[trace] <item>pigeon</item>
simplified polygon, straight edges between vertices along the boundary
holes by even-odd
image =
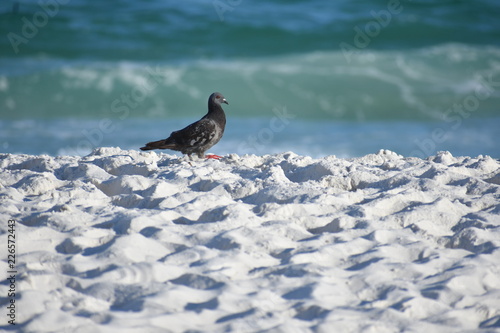
[[[208,158],[219,159],[223,157],[216,155],[209,155],[205,156],[205,152],[219,142],[223,135],[225,127],[226,121],[225,113],[221,106],[222,103],[229,104],[221,93],[216,92],[210,95],[208,102],[208,113],[198,121],[191,124],[180,130],[172,132],[167,139],[147,143],[141,150],[168,149],[178,151],[188,155],[191,159],[191,154],[195,154],[200,158]]]

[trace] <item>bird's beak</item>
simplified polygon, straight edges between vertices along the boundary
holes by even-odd
[[[226,99],[225,100],[224,98],[222,102],[226,104],[229,104]]]

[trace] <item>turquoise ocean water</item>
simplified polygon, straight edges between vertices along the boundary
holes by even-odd
[[[86,154],[96,147],[107,146],[136,149],[146,142],[162,138],[204,115],[208,96],[215,91],[223,92],[231,105],[225,106],[228,122],[224,139],[212,149],[214,153],[261,154],[288,151],[315,156],[334,155],[349,157],[390,149],[404,155],[424,157],[446,149],[455,155],[489,155],[500,158],[500,2],[495,0],[461,1],[414,0],[410,1],[306,1],[190,0],[182,2],[166,0],[95,2],[80,0],[41,0],[5,1],[0,3],[0,152],[40,154]]]

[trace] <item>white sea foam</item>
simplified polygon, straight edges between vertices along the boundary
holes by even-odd
[[[445,151],[425,160],[403,157],[387,150],[355,159],[342,159],[331,156],[319,159],[288,153],[260,156],[230,154],[220,161],[187,161],[172,155],[122,150],[118,148],[99,148],[86,157],[17,155],[0,154],[0,176],[1,220],[17,220],[17,321],[22,332],[107,332],[254,331],[277,332],[360,332],[364,331],[397,332],[403,331],[454,332],[500,327],[500,162],[487,156],[455,157]],[[0,295],[7,295],[8,284],[0,284]],[[1,223],[1,237],[6,237],[6,223]],[[0,263],[4,272],[8,266],[4,257]]]
[[[17,114],[34,117],[80,115],[100,117],[127,103],[131,116],[140,117],[163,110],[172,115],[183,116],[197,113],[214,87],[224,93],[236,114],[248,116],[266,116],[275,105],[285,105],[303,113],[303,117],[312,119],[333,117],[337,120],[367,120],[404,119],[439,120],[452,107],[477,91],[483,92],[479,102],[472,117],[496,117],[499,103],[498,84],[498,48],[457,44],[443,44],[438,46],[408,50],[360,50],[348,66],[341,51],[317,51],[261,57],[245,57],[225,59],[208,59],[179,62],[153,62],[133,61],[111,62],[87,62],[80,60],[31,60],[21,66],[6,63],[3,67],[5,79],[0,79],[0,90],[8,93],[0,101],[6,110],[15,110]],[[453,62],[447,58],[451,54],[460,54]],[[483,83],[491,78],[491,84],[486,88]],[[117,99],[123,101],[120,105],[112,104]],[[18,67],[22,67],[24,72],[18,73]]]

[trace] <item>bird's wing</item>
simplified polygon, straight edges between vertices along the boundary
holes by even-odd
[[[215,122],[210,119],[204,118],[199,121],[187,126],[187,127],[178,131],[172,132],[170,137],[174,140],[176,144],[193,147],[200,146],[204,145],[208,143],[213,139],[216,134],[217,130],[217,126]]]

